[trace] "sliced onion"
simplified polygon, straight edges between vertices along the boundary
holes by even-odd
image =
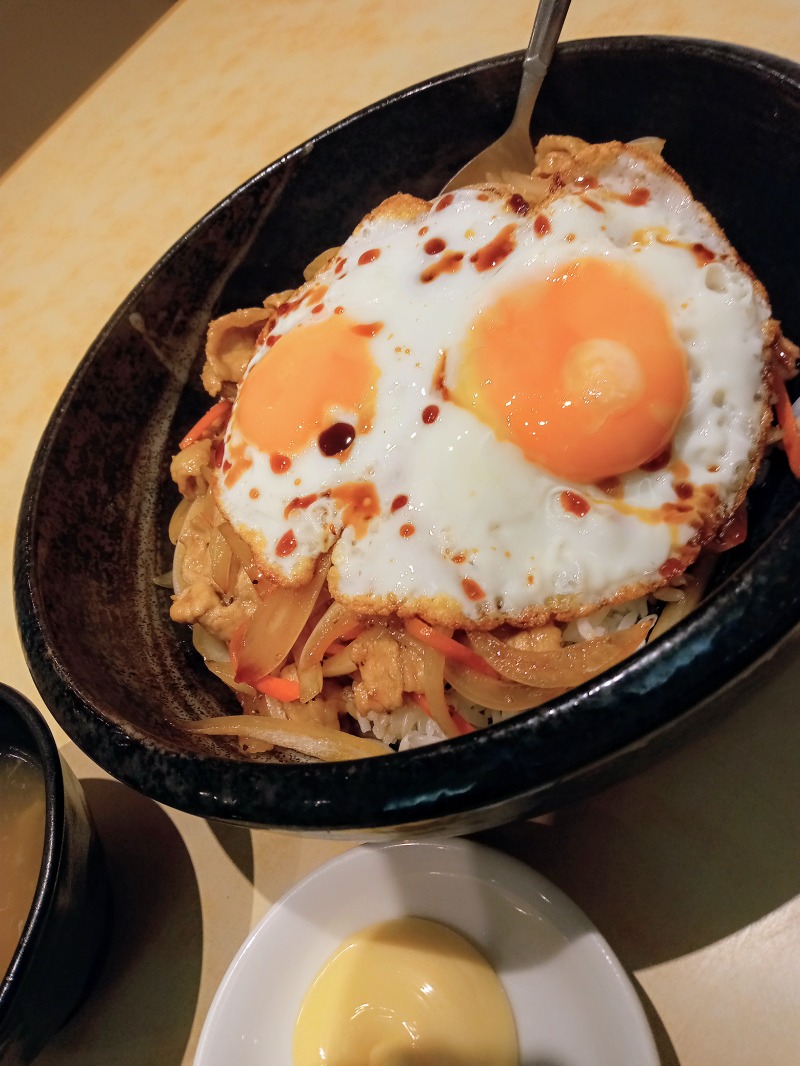
[[[211,563],[211,578],[223,595],[228,595],[235,584],[239,565],[227,541],[218,527],[214,527],[211,532],[209,542],[209,551]]]
[[[474,632],[468,634],[471,645],[502,676],[519,683],[539,688],[571,688],[580,685],[628,656],[642,644],[652,626],[652,619],[648,618],[626,629],[547,652],[525,652],[508,646],[501,640],[488,633]]]
[[[444,693],[444,676],[445,658],[443,654],[430,646],[422,646],[424,693],[427,703],[427,707],[433,719],[447,738],[459,736],[459,732],[451,717]]]
[[[264,742],[303,753],[325,761],[352,759],[388,754],[391,749],[379,742],[371,739],[358,737],[307,721],[300,722],[254,715],[242,715],[214,718],[188,724],[184,727],[189,731],[209,735],[227,735]]]
[[[185,546],[180,540],[175,546],[173,557],[172,578],[172,585],[174,593],[179,596],[185,587],[182,574],[185,555]]]
[[[253,565],[253,559],[252,552],[249,546],[237,532],[233,528],[229,522],[222,522],[218,528],[220,533],[224,538],[233,553],[246,570]]]
[[[665,633],[694,610],[700,602],[711,575],[716,559],[712,553],[701,557],[692,568],[684,573],[685,584],[677,591],[681,593],[679,598],[666,604],[654,626],[650,635],[651,640]]]
[[[187,497],[183,497],[175,509],[171,517],[168,529],[169,539],[173,545],[177,544],[190,508],[191,508],[193,501]]]
[[[449,661],[445,668],[445,678],[454,690],[470,702],[488,709],[513,714],[536,707],[562,694],[567,689],[561,688],[537,688],[490,677],[455,661]]]
[[[352,673],[357,669],[357,665],[353,659],[350,649],[348,648],[328,658],[322,663],[322,670],[323,678],[336,677],[343,676]]]
[[[227,646],[220,640],[209,632],[200,624],[192,624],[192,639],[194,648],[201,654],[206,661],[219,662],[230,662],[230,655]]]
[[[325,652],[330,645],[341,636],[358,625],[360,620],[358,614],[350,608],[337,602],[332,602],[321,617],[309,636],[299,660],[299,667],[305,666],[320,662]]]
[[[359,617],[352,609],[333,601],[319,620],[307,639],[297,662],[298,678],[301,690],[301,702],[307,702],[322,690],[323,670],[320,664],[326,650],[337,638],[351,629],[359,622]]]
[[[232,662],[227,662],[215,661],[207,659],[206,664],[207,668],[234,691],[243,695],[257,697],[258,695],[254,689],[249,685],[235,680],[235,672]]]
[[[274,671],[286,658],[307,621],[326,578],[330,563],[330,554],[320,557],[312,580],[300,588],[275,587],[261,602],[252,616],[243,637],[238,657],[237,680],[253,684]]]

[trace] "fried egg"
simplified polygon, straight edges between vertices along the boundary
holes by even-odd
[[[463,189],[429,202],[398,194],[367,216],[328,264],[284,303],[259,340],[234,404],[215,490],[218,504],[272,577],[286,586],[308,583],[320,555],[332,549],[328,586],[336,599],[369,613],[417,614],[432,623],[471,628],[565,620],[673,581],[741,503],[758,465],[768,424],[767,344],[771,319],[767,297],[704,207],[660,158],[631,146],[613,144],[591,148],[551,180],[551,193],[535,206],[507,187]]]

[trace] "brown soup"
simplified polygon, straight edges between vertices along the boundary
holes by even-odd
[[[39,876],[43,854],[45,823],[45,794],[42,770],[26,757],[14,751],[0,749],[0,980],[5,975],[12,959],[30,910]]]

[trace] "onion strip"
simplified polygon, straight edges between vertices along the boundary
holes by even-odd
[[[378,741],[367,738],[362,738],[307,721],[301,722],[255,715],[241,715],[213,718],[186,724],[185,728],[189,731],[206,735],[226,735],[264,742],[286,748],[327,761],[361,758],[388,754],[391,750]]]
[[[275,587],[256,609],[240,638],[235,640],[236,680],[254,685],[262,678],[274,672],[286,658],[308,619],[327,576],[331,555],[327,554],[319,558],[313,578],[306,585],[296,588]]]
[[[503,677],[521,684],[542,688],[571,688],[580,685],[628,656],[642,644],[653,625],[653,618],[646,618],[630,627],[613,633],[565,646],[555,651],[525,652],[509,646],[489,633],[473,632],[468,634],[471,645]]]
[[[650,635],[651,640],[664,634],[695,610],[703,596],[716,560],[712,553],[701,556],[691,569],[685,572],[685,585],[679,590],[681,594],[680,598],[666,604],[655,624]]]
[[[298,679],[300,683],[300,700],[306,702],[318,695],[322,688],[323,670],[320,665],[326,650],[337,638],[350,630],[359,623],[359,617],[352,609],[333,601],[319,620],[307,639],[297,662]]]
[[[525,686],[512,682],[487,676],[457,662],[451,661],[446,664],[445,678],[452,688],[471,703],[491,710],[514,714],[537,707],[562,694],[566,690],[562,688],[548,689]]]
[[[442,653],[429,645],[423,645],[423,673],[424,693],[427,703],[427,710],[446,737],[451,738],[458,736],[459,731],[453,722],[450,713],[444,694],[444,676],[445,658]]]

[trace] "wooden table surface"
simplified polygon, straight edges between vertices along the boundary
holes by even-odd
[[[65,382],[106,320],[142,275],[197,218],[262,166],[329,124],[398,89],[468,62],[525,47],[532,18],[533,0],[492,5],[470,0],[338,0],[336,4],[317,0],[182,0],[78,102],[0,182],[0,239],[4,250],[0,334],[7,381],[0,477],[2,679],[41,704],[25,665],[14,622],[10,567],[17,510],[34,449]],[[638,777],[541,821],[514,824],[484,835],[485,840],[520,857],[559,885],[588,913],[624,964],[647,1006],[665,1066],[785,1066],[800,1061],[800,714],[800,662],[767,671],[758,694],[737,706],[718,726]],[[104,971],[90,1001],[38,1060],[45,1066],[189,1065],[213,993],[242,940],[280,894],[348,844],[221,826],[161,807],[111,779],[83,755],[49,718],[66,759],[82,779],[106,848],[115,893],[116,923]],[[564,38],[633,33],[677,34],[743,43],[800,60],[800,5],[796,1],[696,0],[574,0]]]

